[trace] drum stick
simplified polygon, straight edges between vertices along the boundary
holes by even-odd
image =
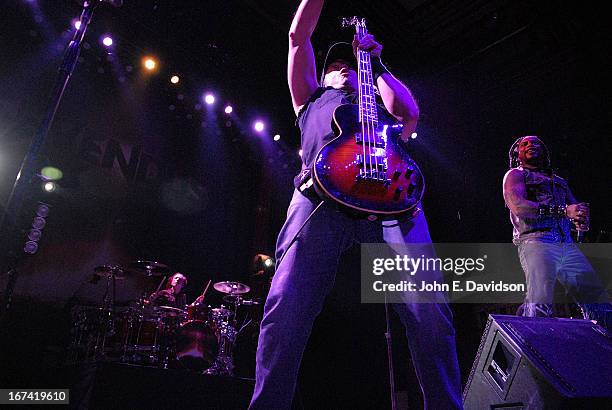
[[[200,303],[202,303],[206,294],[208,290],[212,280],[210,278],[202,294],[197,298],[195,302]]]

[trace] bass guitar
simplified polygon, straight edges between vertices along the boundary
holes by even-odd
[[[336,203],[352,212],[366,215],[372,220],[377,218],[390,219],[415,212],[417,206],[421,200],[425,189],[425,181],[419,168],[406,151],[405,144],[401,139],[402,125],[396,122],[381,120],[386,117],[376,103],[370,52],[358,49],[357,55],[358,69],[358,104],[344,104],[337,107],[334,112],[332,124],[336,137],[320,149],[315,159],[313,170],[313,185],[319,195]],[[353,18],[344,20],[343,24],[354,25],[359,39],[367,33],[365,19]]]

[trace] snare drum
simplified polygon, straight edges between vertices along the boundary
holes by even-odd
[[[191,321],[197,320],[200,321],[208,321],[209,314],[211,307],[207,305],[200,303],[194,303],[186,306],[188,320]]]

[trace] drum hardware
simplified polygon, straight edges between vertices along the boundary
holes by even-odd
[[[104,275],[106,278],[105,292],[103,296],[102,307],[100,311],[101,315],[98,330],[95,337],[95,343],[93,347],[93,360],[105,359],[107,353],[106,350],[107,338],[114,336],[116,332],[115,327],[115,320],[116,280],[123,277],[124,271],[120,266],[103,265],[94,268],[95,275]]]
[[[145,273],[146,276],[165,276],[170,274],[170,268],[166,265],[162,263],[155,261],[138,260],[128,264],[129,269]]]
[[[233,311],[224,307],[222,304],[220,308],[211,309],[211,320],[215,327],[219,341],[219,351],[212,365],[203,373],[212,375],[233,376],[234,367],[233,360],[233,350],[238,332],[236,330],[236,324],[238,309],[242,301],[241,295],[250,291],[249,287],[239,282],[230,281],[216,282],[213,286],[217,291],[228,294],[224,298],[232,302],[234,307]]]
[[[157,262],[137,261],[124,268],[119,266],[103,265],[93,269],[99,279],[105,278],[105,290],[101,306],[92,307],[76,306],[73,311],[72,332],[70,350],[73,361],[94,360],[119,361],[134,364],[148,365],[163,368],[180,368],[202,371],[208,374],[233,376],[233,351],[237,336],[250,320],[237,331],[237,314],[242,306],[260,304],[257,300],[246,300],[242,294],[250,292],[250,287],[238,282],[219,282],[214,285],[215,289],[225,294],[223,300],[228,304],[214,307],[202,303],[206,291],[211,284],[210,280],[203,294],[183,309],[172,306],[152,306],[145,293],[125,307],[119,307],[115,305],[116,281],[125,278],[126,274],[140,272],[147,276],[160,276],[166,266]]]

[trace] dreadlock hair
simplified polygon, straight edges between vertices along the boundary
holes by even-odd
[[[527,136],[523,136],[516,139],[510,148],[508,153],[509,163],[509,168],[516,168],[520,166],[520,162],[518,158],[518,146],[522,139]],[[535,136],[541,144],[544,149],[545,159],[544,168],[549,171],[553,170],[552,169],[551,164],[551,158],[550,151],[544,143],[539,137]]]

